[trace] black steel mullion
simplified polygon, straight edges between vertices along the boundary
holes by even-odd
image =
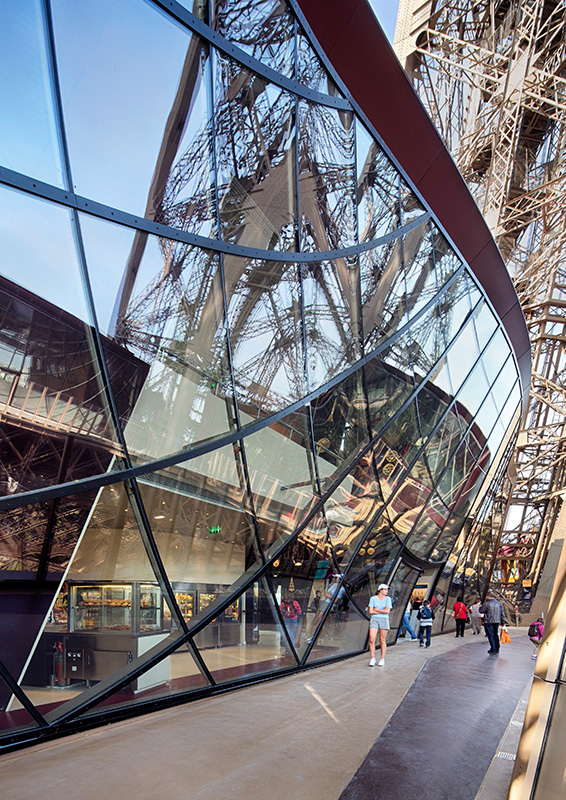
[[[309,99],[321,105],[342,110],[352,110],[350,100],[346,97],[340,97],[333,95],[328,95],[308,87],[291,78],[286,77],[252,56],[218,33],[175,0],[151,0],[156,6],[160,8],[184,27],[197,34],[225,54],[277,86],[289,92]]]
[[[218,158],[216,144],[216,83],[215,78],[218,65],[218,57],[214,48],[210,46],[210,57],[209,82],[207,87],[210,109],[210,118],[212,134],[212,158],[217,234],[221,238],[221,225],[218,170]],[[226,290],[223,253],[219,253],[219,263],[226,341],[231,383],[233,410],[236,429],[238,432],[242,428],[238,402],[238,396],[234,372]],[[243,472],[243,482],[242,491],[246,494],[252,519],[252,524],[255,540],[256,550],[262,562],[265,560],[258,527],[245,449],[242,440],[234,440],[233,445],[234,451],[238,448]],[[233,452],[237,467],[238,453]],[[234,423],[229,419],[230,428]]]
[[[267,596],[272,598],[274,619],[278,622],[285,637],[296,662],[295,667],[302,662],[296,649],[294,640],[293,642],[286,625],[279,606],[276,601],[272,575],[267,569],[258,580],[264,581],[268,587]]]
[[[384,341],[376,348],[342,373],[332,379],[312,393],[291,404],[284,409],[271,415],[266,416],[247,426],[241,431],[236,431],[192,447],[189,453],[178,453],[135,467],[128,467],[118,472],[108,472],[83,479],[80,483],[69,482],[58,487],[49,487],[8,496],[0,497],[0,511],[64,495],[70,495],[135,478],[175,465],[189,462],[193,459],[235,442],[239,438],[243,439],[301,409],[319,396],[328,391],[375,358],[405,334],[408,328],[422,317],[434,304],[438,298],[434,297],[418,313],[414,318]],[[463,265],[443,288],[447,290],[465,268]]]
[[[218,685],[214,678],[202,656],[192,636],[187,637],[184,637],[180,645],[185,644],[188,648],[200,671],[210,685],[213,686]]]
[[[125,489],[129,497],[132,510],[137,518],[138,526],[147,556],[162,591],[168,599],[171,612],[178,626],[184,633],[188,633],[188,628],[185,620],[177,604],[174,592],[166,571],[154,537],[139,487],[135,479],[131,479],[124,482]]]
[[[404,225],[376,239],[336,250],[306,252],[273,250],[273,251],[233,243],[219,238],[215,239],[175,228],[85,197],[10,169],[0,165],[0,183],[10,187],[92,216],[130,228],[141,234],[147,234],[166,238],[206,250],[252,258],[280,262],[319,262],[331,259],[346,258],[377,248],[406,234],[431,217],[430,212],[425,211],[418,217]]]

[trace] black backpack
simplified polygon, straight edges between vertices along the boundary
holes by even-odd
[[[528,629],[527,635],[530,637],[538,637],[540,633],[539,630],[539,626],[535,623],[531,623]]]

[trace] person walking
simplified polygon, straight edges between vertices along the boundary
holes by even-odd
[[[411,637],[410,641],[417,641],[417,636],[412,627],[410,623],[410,616],[412,608],[411,600],[409,599],[401,624],[399,633],[399,637],[405,636],[407,632]]]
[[[480,607],[479,612],[483,614],[484,626],[490,645],[489,654],[498,654],[500,649],[499,626],[506,626],[505,610],[502,603],[494,597],[493,592],[489,591],[486,594],[486,600]]]
[[[379,630],[380,658],[377,666],[385,666],[386,642],[387,631],[390,629],[390,619],[389,615],[392,607],[392,602],[390,597],[388,597],[389,586],[385,584],[381,584],[378,588],[377,595],[372,596],[369,601],[368,610],[370,615],[369,632],[369,645],[370,657],[369,666],[375,666],[376,662],[375,655],[375,646],[377,633]]]
[[[453,608],[454,610],[454,616],[456,624],[456,638],[460,637],[464,638],[465,625],[467,621],[468,612],[463,600],[463,596],[458,596]]]
[[[540,617],[528,627],[528,637],[533,644],[535,649],[531,657],[533,659],[537,658],[540,646],[544,631],[544,623],[542,617]]]
[[[430,600],[424,600],[417,613],[417,617],[420,622],[418,639],[419,637],[419,647],[424,647],[424,639],[426,635],[426,647],[430,647],[432,625],[435,618],[434,612],[430,607]]]
[[[482,626],[483,618],[479,610],[482,601],[478,598],[470,607],[470,615],[472,627],[473,635],[480,634]]]

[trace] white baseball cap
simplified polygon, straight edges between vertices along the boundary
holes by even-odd
[[[378,591],[381,591],[383,589],[389,589],[389,586],[386,584],[382,584],[378,586]]]

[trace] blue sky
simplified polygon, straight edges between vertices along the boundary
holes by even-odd
[[[391,42],[393,39],[398,6],[398,0],[369,0],[380,23]]]

